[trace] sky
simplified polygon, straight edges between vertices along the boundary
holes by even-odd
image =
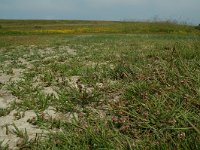
[[[200,0],[0,0],[0,19],[62,19],[85,20],[124,20],[128,21],[155,20],[168,20],[177,21],[182,23],[195,24],[200,24]]]

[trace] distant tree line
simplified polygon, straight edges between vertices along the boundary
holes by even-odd
[[[199,25],[195,27],[195,28],[200,30],[200,23]]]

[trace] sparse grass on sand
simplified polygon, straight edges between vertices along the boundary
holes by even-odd
[[[142,32],[137,34],[105,34],[101,33],[79,34],[36,34],[30,33],[27,35],[16,34],[0,35],[0,78],[0,103],[5,104],[8,100],[7,107],[0,107],[0,142],[0,149],[40,149],[137,149],[199,149],[200,145],[200,42],[199,31],[190,27],[184,26],[195,32],[185,34],[176,32],[171,34],[167,33],[158,33],[157,31],[146,34]],[[30,24],[38,30],[46,25],[50,30],[52,25],[44,22],[39,25],[32,22]],[[77,24],[81,26],[80,22],[73,22],[72,20],[71,25]],[[177,27],[176,31],[181,30],[182,26],[175,25]],[[5,28],[5,20],[3,25],[1,21],[2,30]],[[95,22],[97,26],[101,26],[101,22]],[[164,28],[161,23],[158,28]],[[87,22],[82,22],[82,24],[90,24]],[[19,26],[14,30],[20,30]],[[123,22],[119,24],[123,27]],[[11,137],[10,141],[7,139]]]

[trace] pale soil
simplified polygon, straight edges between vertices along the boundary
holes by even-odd
[[[27,131],[27,135],[29,140],[36,138],[36,135],[41,134],[39,135],[48,133],[48,131],[41,129],[37,126],[31,124],[27,121],[37,117],[36,113],[32,110],[24,111],[26,112],[21,112],[17,110],[13,110],[7,115],[0,117],[0,139],[3,143],[0,147],[8,145],[9,149],[18,149],[17,145],[20,145],[22,138],[18,137],[16,133],[16,127],[21,132],[25,134]],[[6,89],[6,85],[12,82],[17,82],[23,79],[23,73],[34,67],[33,63],[39,60],[34,60],[28,61],[28,59],[36,53],[37,46],[32,45],[27,48],[30,54],[26,54],[21,57],[17,58],[18,64],[23,65],[27,68],[23,69],[19,68],[12,68],[12,72],[8,74],[0,70],[0,109],[5,109],[9,108],[11,103],[15,101],[19,102],[20,100],[16,97],[11,94],[11,92]],[[50,106],[45,110],[42,113],[45,119],[53,119],[65,121],[70,123],[74,118],[78,121],[78,114],[74,113],[70,113],[64,114],[60,112],[56,112],[56,109]],[[51,58],[55,57],[56,53],[56,49],[49,47],[51,48],[38,49],[37,53],[44,57],[46,56],[51,59]],[[43,87],[42,92],[46,95],[53,95],[57,99],[59,98],[57,92],[58,88],[49,86],[50,87]],[[76,55],[76,50],[72,49],[67,46],[60,46],[58,51],[64,51],[73,56]],[[5,68],[11,64],[12,60],[6,60],[3,65]],[[71,84],[76,84],[77,77],[71,78]],[[22,46],[17,46],[16,50],[25,48]],[[35,86],[40,85],[40,82],[36,82],[32,85]]]
[[[29,139],[34,139],[36,135],[36,134],[40,134],[45,133],[45,131],[41,129],[40,129],[36,126],[32,125],[26,121],[29,119],[31,119],[36,116],[35,112],[31,110],[24,112],[24,113],[21,118],[17,120],[15,117],[16,113],[17,115],[18,113],[15,109],[8,114],[8,115],[1,117],[0,118],[0,128],[1,126],[0,135],[0,141],[3,141],[3,144],[1,145],[5,145],[8,144],[9,148],[12,149],[17,149],[17,144],[20,139],[15,133],[16,129],[15,130],[14,125],[21,131],[24,133],[27,132]]]
[[[23,142],[23,138],[19,137],[16,133],[16,128],[24,134],[26,133],[29,140],[37,138],[38,135],[43,135],[44,137],[50,132],[32,124],[30,121],[36,119],[38,114],[47,120],[61,120],[65,122],[72,122],[79,119],[78,113],[67,113],[57,112],[53,106],[49,106],[46,110],[37,114],[34,110],[22,111],[16,109],[12,110],[6,115],[0,117],[0,142],[3,141],[2,146],[8,145],[9,149],[18,149],[18,146]],[[37,47],[37,46],[32,45],[24,48],[27,50],[28,54],[24,54],[20,57],[15,59],[19,66],[20,65],[24,66],[23,69],[19,67],[15,68],[15,66],[12,68],[10,73],[0,71],[0,109],[6,109],[10,107],[13,101],[20,102],[21,100],[14,96],[12,94],[6,87],[9,83],[16,82],[23,80],[24,73],[26,73],[35,67],[34,64],[42,61],[54,61],[58,59],[60,55],[65,54],[68,56],[73,56],[77,55],[77,51],[67,46],[60,46],[57,48],[48,47],[43,49]],[[58,91],[61,90],[55,85],[46,85],[42,79],[43,75],[38,73],[33,79],[32,87],[38,87],[45,96],[54,96],[55,99],[59,99],[59,95]],[[58,83],[67,82],[70,87],[75,89],[81,92],[85,92],[89,94],[93,92],[94,88],[83,84],[80,80],[81,76],[72,76],[70,77],[59,77],[56,79]],[[105,113],[109,106],[103,105],[100,109],[95,109],[89,105],[88,108],[91,112],[91,113],[96,114],[100,118],[104,118]],[[107,65],[107,62],[97,64],[96,62],[83,62],[87,66],[94,67],[97,65]],[[109,97],[115,102],[119,101],[120,95],[116,94]],[[12,60],[6,60],[3,65],[4,69],[12,64]],[[104,88],[104,83],[97,83],[96,85],[99,89]],[[43,60],[38,60],[33,55],[40,55]],[[109,81],[109,85],[116,85],[115,81]],[[15,48],[17,50],[24,49],[23,45]],[[58,62],[61,63],[65,63],[68,61],[64,59],[64,62]],[[45,66],[39,66],[43,69],[45,69]],[[57,132],[53,128],[51,132]],[[76,109],[81,110],[81,107]],[[114,66],[110,66],[111,68]]]

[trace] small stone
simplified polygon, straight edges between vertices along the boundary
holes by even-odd
[[[20,147],[21,146],[25,143],[25,140],[23,138],[19,138],[16,144],[16,146]]]
[[[181,139],[185,139],[186,135],[183,131],[182,133],[178,134],[178,138]]]

